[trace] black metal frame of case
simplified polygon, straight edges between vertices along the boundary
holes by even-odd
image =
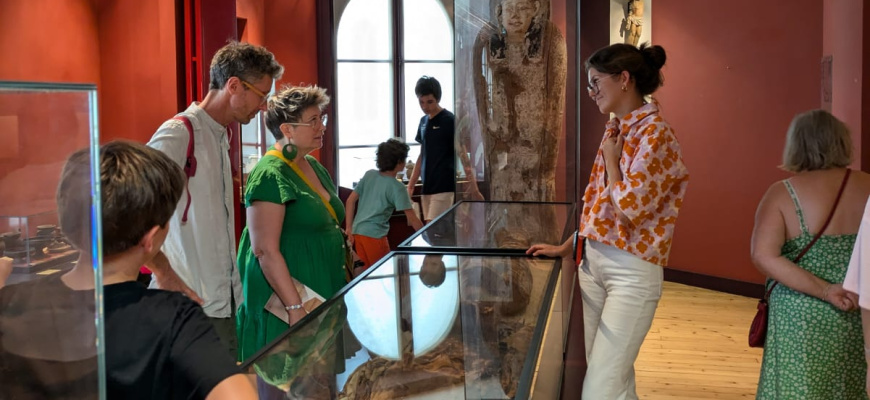
[[[4,89],[38,90],[69,91],[96,91],[98,87],[94,84],[76,83],[54,83],[40,82],[18,81],[6,81],[0,80],[0,86]]]
[[[430,226],[435,224],[463,203],[515,204],[556,205],[565,205],[570,207],[568,215],[572,219],[576,210],[574,203],[560,202],[537,202],[515,201],[473,201],[463,200],[454,204],[443,213],[398,245],[397,251],[412,251],[419,252],[430,251],[462,254],[485,255],[525,255],[526,249],[496,248],[489,248],[437,246],[431,246],[423,247],[413,246],[412,242],[424,233]],[[563,243],[567,238],[575,232],[570,221],[565,224],[561,238],[559,243]]]

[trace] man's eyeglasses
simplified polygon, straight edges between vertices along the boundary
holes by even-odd
[[[253,92],[258,96],[262,98],[261,99],[260,105],[261,104],[265,103],[268,99],[268,93],[264,93],[255,87],[250,83],[240,78],[239,79],[239,80],[245,87]]]
[[[301,123],[288,123],[289,125],[300,126],[308,126],[313,129],[317,127],[318,122],[324,128],[326,128],[328,120],[328,114],[323,114],[319,116],[315,116],[307,122]]]
[[[607,74],[609,75],[604,75],[593,78],[587,85],[587,89],[590,95],[597,95],[600,91],[599,85],[602,78],[615,76],[617,74]]]

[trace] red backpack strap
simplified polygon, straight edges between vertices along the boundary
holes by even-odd
[[[185,164],[183,169],[187,178],[186,188],[187,194],[187,202],[182,217],[182,224],[186,223],[188,218],[187,217],[192,200],[189,189],[189,181],[191,177],[195,176],[197,164],[194,154],[195,143],[192,124],[186,116],[179,115],[172,118],[172,119],[182,121],[187,129],[189,134],[189,141],[186,156]]]

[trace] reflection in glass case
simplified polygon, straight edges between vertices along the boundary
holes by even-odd
[[[79,255],[78,250],[74,249],[58,227],[58,217],[56,211],[48,211],[42,213],[20,217],[0,216],[0,256],[11,257],[13,269],[7,284],[14,284],[40,276],[49,275],[70,269]]]
[[[105,398],[101,383],[106,377],[100,361],[103,356],[102,313],[96,299],[102,298],[102,279],[99,185],[92,183],[99,179],[97,116],[97,94],[95,85],[16,82],[0,81],[0,187],[4,188],[0,201],[0,250],[4,269],[11,261],[12,273],[4,283],[0,273],[0,392],[0,398],[63,398],[92,399]],[[82,250],[82,259],[93,264],[93,282],[83,282],[96,288],[84,295],[67,287],[60,279],[61,273],[74,265],[80,254],[60,232],[57,208],[57,188],[67,156],[82,148],[89,148],[88,173],[91,182],[85,204],[71,203],[82,208],[71,211],[69,220],[82,227],[75,235],[91,239]]]
[[[443,399],[448,398],[485,399],[525,399],[531,396],[534,383],[545,359],[561,359],[561,343],[547,346],[544,339],[545,329],[551,321],[562,321],[551,313],[561,261],[517,256],[394,252],[249,360],[243,366],[247,373],[256,374],[261,398],[328,399]],[[545,347],[557,352],[542,356]],[[550,335],[558,341],[562,335]]]
[[[502,252],[524,253],[532,243],[561,243],[575,230],[573,221],[574,205],[566,203],[489,202],[461,201],[401,244],[399,248],[421,250],[434,249],[477,252],[491,250]]]

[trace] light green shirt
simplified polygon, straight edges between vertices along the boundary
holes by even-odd
[[[359,182],[354,190],[358,194],[359,199],[352,227],[353,233],[376,238],[385,237],[389,230],[389,219],[395,210],[402,211],[410,209],[412,205],[405,186],[394,177],[384,176],[376,170],[369,170]]]

